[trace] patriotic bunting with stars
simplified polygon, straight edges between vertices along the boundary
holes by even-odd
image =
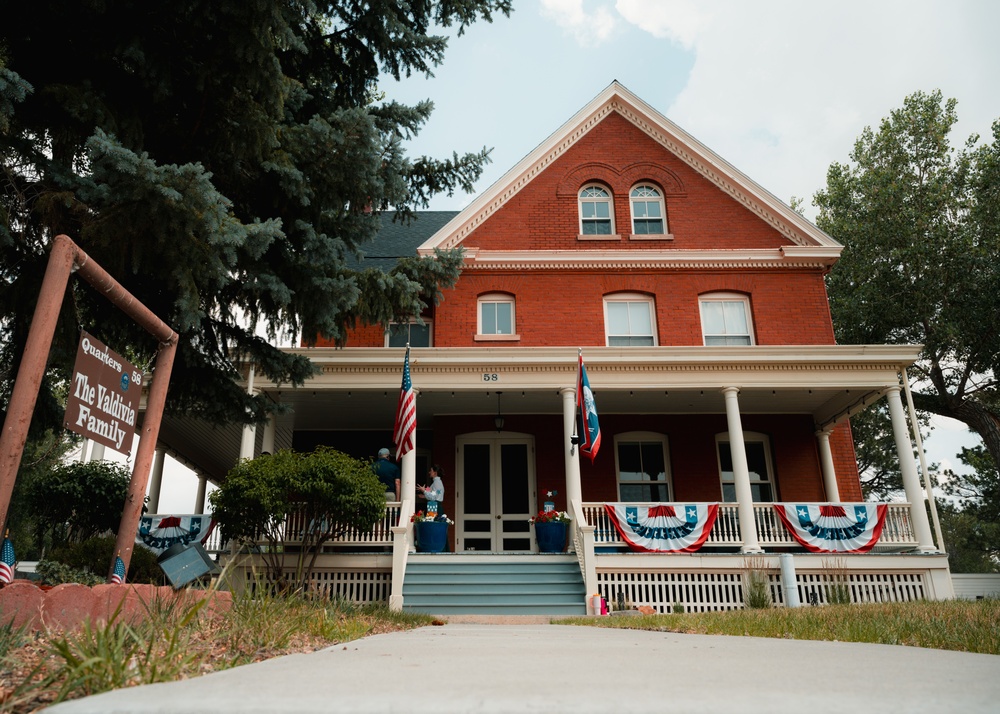
[[[690,552],[698,551],[707,539],[717,517],[718,504],[661,504],[650,506],[636,506],[619,503],[605,503],[605,509],[612,523],[622,538],[633,551],[653,553]]]
[[[849,504],[806,505],[802,504],[773,504],[776,512],[794,539],[812,553],[866,553],[878,542],[885,521],[887,510],[887,504],[858,503]]]

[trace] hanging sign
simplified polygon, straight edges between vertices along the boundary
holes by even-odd
[[[88,333],[82,332],[71,380],[64,423],[66,428],[85,437],[125,454],[130,454],[135,428],[143,375],[138,369]]]

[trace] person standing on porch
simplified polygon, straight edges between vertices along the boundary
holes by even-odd
[[[381,448],[378,453],[377,461],[372,465],[372,469],[384,486],[386,491],[385,496],[387,501],[399,501],[400,481],[401,476],[399,467],[390,460],[390,451],[386,448]]]
[[[443,471],[439,465],[436,464],[430,467],[428,476],[431,480],[431,485],[423,487],[424,496],[427,500],[427,513],[442,513],[441,504],[444,497],[444,487],[441,478]]]

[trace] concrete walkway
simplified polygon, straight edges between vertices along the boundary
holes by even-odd
[[[56,714],[109,713],[332,712],[423,712],[439,714],[477,712],[643,712],[812,713],[853,711],[994,713],[1000,710],[1000,657],[896,646],[661,633],[541,624],[496,625],[453,623],[370,637],[310,654],[288,656],[184,681],[120,690],[58,705],[48,710]]]

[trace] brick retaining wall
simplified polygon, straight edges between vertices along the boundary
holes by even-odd
[[[88,618],[93,622],[106,622],[121,604],[119,618],[130,622],[143,620],[150,602],[171,601],[189,605],[208,598],[204,611],[211,613],[226,612],[231,605],[231,593],[227,592],[187,589],[176,591],[171,587],[135,584],[118,585],[104,584],[91,587],[78,584],[62,584],[45,590],[27,580],[16,580],[0,589],[0,623],[6,624],[12,620],[15,627],[26,625],[31,629],[69,630],[77,628]]]

